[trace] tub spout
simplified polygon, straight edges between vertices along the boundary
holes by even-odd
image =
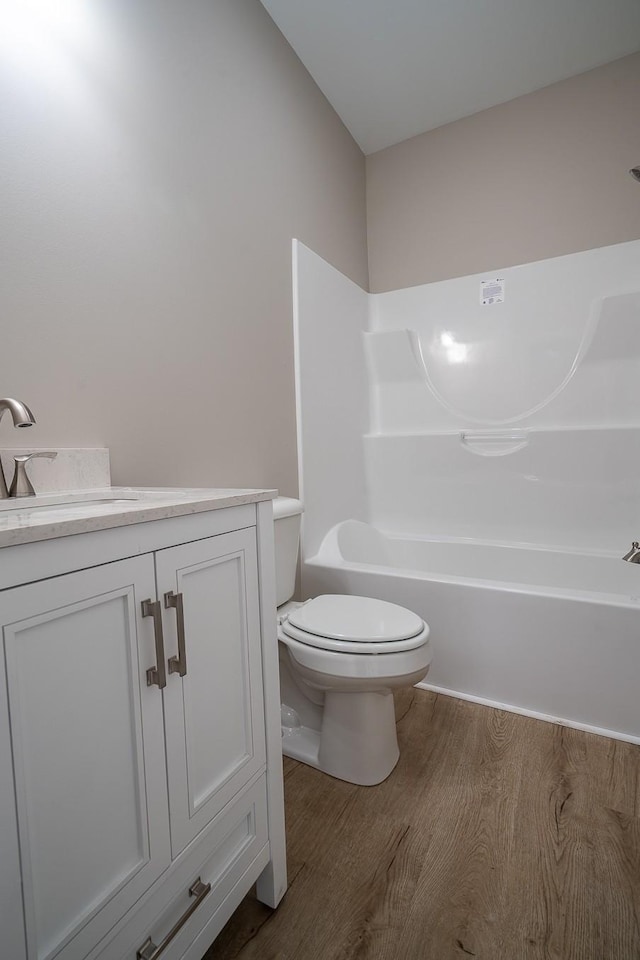
[[[632,544],[631,550],[626,554],[624,555],[623,560],[631,562],[640,564],[640,542],[634,541]]]

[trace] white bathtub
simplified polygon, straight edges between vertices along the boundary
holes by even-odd
[[[625,563],[619,557],[477,541],[416,539],[412,540],[385,536],[367,524],[352,520],[338,524],[326,536],[317,555],[303,564],[303,586],[307,595],[327,592],[369,595],[395,602],[414,610],[430,624],[434,650],[431,671],[424,687],[640,744],[640,565]]]

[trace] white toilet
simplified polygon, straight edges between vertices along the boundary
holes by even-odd
[[[302,502],[289,498],[277,498],[274,502],[276,572],[283,745],[283,753],[343,780],[362,785],[378,784],[390,774],[399,759],[392,688],[419,683],[428,673],[431,656],[428,625],[417,615],[400,606],[371,598],[345,595],[323,595],[301,603],[291,601],[294,592]]]

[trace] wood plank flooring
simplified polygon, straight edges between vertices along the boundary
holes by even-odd
[[[396,701],[401,759],[388,781],[376,787],[359,787],[337,781],[295,761],[284,760],[290,888],[277,911],[273,912],[248,895],[202,960],[480,960],[640,960],[640,747],[415,689],[401,692]]]

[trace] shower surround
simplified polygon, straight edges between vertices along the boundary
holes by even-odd
[[[426,687],[640,743],[637,679],[640,674],[640,566],[620,560],[640,531],[640,405],[636,394],[640,375],[640,240],[498,271],[374,295],[365,292],[296,240],[293,251],[300,488],[305,505],[302,540],[302,586],[305,597],[321,592],[363,593],[397,602],[417,611],[432,627],[434,657]],[[487,281],[501,280],[503,302],[482,303]]]

